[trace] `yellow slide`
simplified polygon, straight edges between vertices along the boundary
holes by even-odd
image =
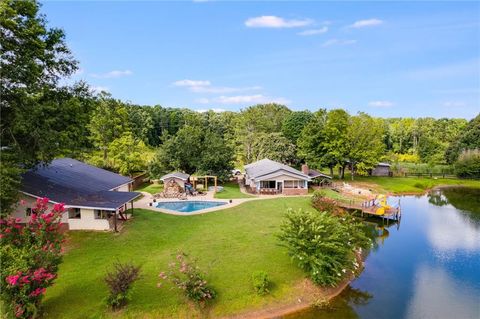
[[[379,207],[376,211],[375,214],[378,215],[383,215],[392,208],[391,206],[387,204],[387,196],[383,195],[379,195],[377,198]]]

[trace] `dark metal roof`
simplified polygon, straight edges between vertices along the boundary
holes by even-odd
[[[70,158],[55,159],[47,166],[39,166],[34,169],[27,172],[22,175],[22,182],[21,191],[38,197],[46,197],[55,202],[62,202],[69,206],[76,206],[106,208],[115,209],[119,207],[140,195],[140,193],[134,192],[118,192],[110,190],[131,182],[132,179],[114,173],[103,169],[98,168]]]
[[[328,175],[324,174],[313,169],[309,169],[308,175],[312,178],[324,177],[325,178],[332,179],[332,177]]]

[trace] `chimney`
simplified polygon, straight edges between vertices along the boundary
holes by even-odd
[[[309,169],[307,164],[302,164],[301,169],[302,173],[303,173],[307,175],[309,174]]]

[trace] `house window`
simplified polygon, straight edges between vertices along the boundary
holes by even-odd
[[[263,189],[275,189],[276,186],[275,181],[260,181],[260,188]]]
[[[25,212],[25,216],[27,217],[31,216],[32,212],[32,208],[26,208]]]
[[[284,187],[287,188],[304,188],[304,181],[302,180],[287,180],[285,181],[284,182]]]
[[[81,217],[81,212],[80,208],[68,208],[68,218],[71,219],[80,219]]]
[[[94,210],[94,218],[97,219],[107,219],[108,213],[108,211],[102,210]]]

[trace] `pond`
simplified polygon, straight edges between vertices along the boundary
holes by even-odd
[[[456,188],[446,188],[421,196],[401,196],[402,218],[400,224],[392,225],[377,238],[377,245],[366,258],[364,272],[338,297],[322,309],[313,309],[287,317],[290,318],[318,319],[327,318],[383,318],[394,319],[399,318],[480,319],[480,189]],[[392,198],[392,202],[396,202],[399,198]]]

